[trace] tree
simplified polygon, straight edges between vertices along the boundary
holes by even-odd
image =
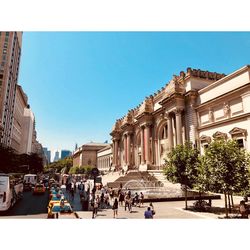
[[[230,197],[233,193],[246,192],[249,186],[249,170],[250,158],[244,149],[240,148],[236,140],[230,140],[226,141],[221,139],[219,141],[218,139],[213,141],[205,151],[204,160],[203,158],[204,164],[207,168],[207,176],[209,173],[209,187],[210,191],[224,193],[225,199],[225,209],[226,217],[228,217],[228,204],[230,209]],[[233,204],[233,199],[231,201]]]
[[[38,155],[33,153],[29,154],[17,154],[17,152],[13,149],[11,147],[7,147],[1,144],[0,145],[0,171],[5,173],[9,173],[18,172],[27,173],[31,171],[35,173],[40,172],[43,170],[43,162],[42,158]],[[29,168],[27,167],[24,168],[23,166],[29,166]]]
[[[199,151],[195,148],[193,148],[192,144],[188,142],[187,142],[183,145],[178,145],[174,148],[172,150],[168,155],[166,160],[165,161],[165,165],[164,172],[168,180],[174,183],[179,183],[185,186],[185,209],[187,209],[187,187],[188,187],[192,188],[194,185],[196,180],[197,174],[197,167],[199,164]]]
[[[65,158],[60,160],[52,163],[46,166],[46,171],[59,172],[64,173],[64,174],[68,173],[70,169],[73,165],[73,159],[71,157],[67,157]]]

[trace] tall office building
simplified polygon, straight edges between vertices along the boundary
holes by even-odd
[[[59,155],[59,151],[56,151],[55,154],[54,158],[54,162],[59,160],[60,159]]]
[[[20,61],[21,54],[22,36],[22,32],[0,32],[0,135],[0,142],[7,146],[11,145],[12,130],[13,126],[14,110],[15,99],[18,77]]]
[[[47,164],[50,164],[51,160],[51,151],[49,150],[47,149],[49,148],[43,147],[43,151],[46,158]]]
[[[71,155],[71,151],[67,150],[61,150],[61,159],[63,159]]]
[[[33,147],[33,137],[34,133],[36,134],[35,130],[34,129],[34,115],[29,106],[26,106],[28,107],[24,109],[23,121],[22,126],[23,124],[23,132],[22,136],[20,153],[31,154],[29,153],[34,152]]]

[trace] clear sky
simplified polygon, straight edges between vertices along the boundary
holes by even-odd
[[[19,83],[27,94],[29,99],[29,103],[35,115],[38,140],[46,147],[53,150],[58,149],[66,149],[73,150],[76,142],[79,146],[90,141],[103,142],[111,139],[109,134],[116,120],[126,114],[128,110],[135,107],[147,97],[162,87],[172,78],[173,74],[177,74],[188,67],[196,68],[228,74],[247,64],[250,64],[250,33],[200,32],[23,32],[23,38],[21,63],[19,77]]]

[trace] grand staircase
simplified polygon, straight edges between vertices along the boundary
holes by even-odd
[[[112,182],[108,182],[107,185],[109,187],[113,187],[111,188],[117,189],[122,186],[124,188],[141,188],[154,187],[158,187],[162,186],[162,183],[159,182],[158,179],[146,171],[140,172],[142,171],[138,171],[134,170],[136,171],[130,171],[125,175],[119,177],[119,178]]]

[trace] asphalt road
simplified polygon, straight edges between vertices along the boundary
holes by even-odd
[[[44,194],[37,195],[33,195],[32,191],[27,191],[23,193],[23,198],[16,203],[11,209],[4,213],[0,213],[0,218],[3,217],[3,218],[7,216],[8,218],[13,216],[13,218],[23,217],[24,219],[28,214],[30,218],[46,218],[47,214],[48,196],[48,191]]]

